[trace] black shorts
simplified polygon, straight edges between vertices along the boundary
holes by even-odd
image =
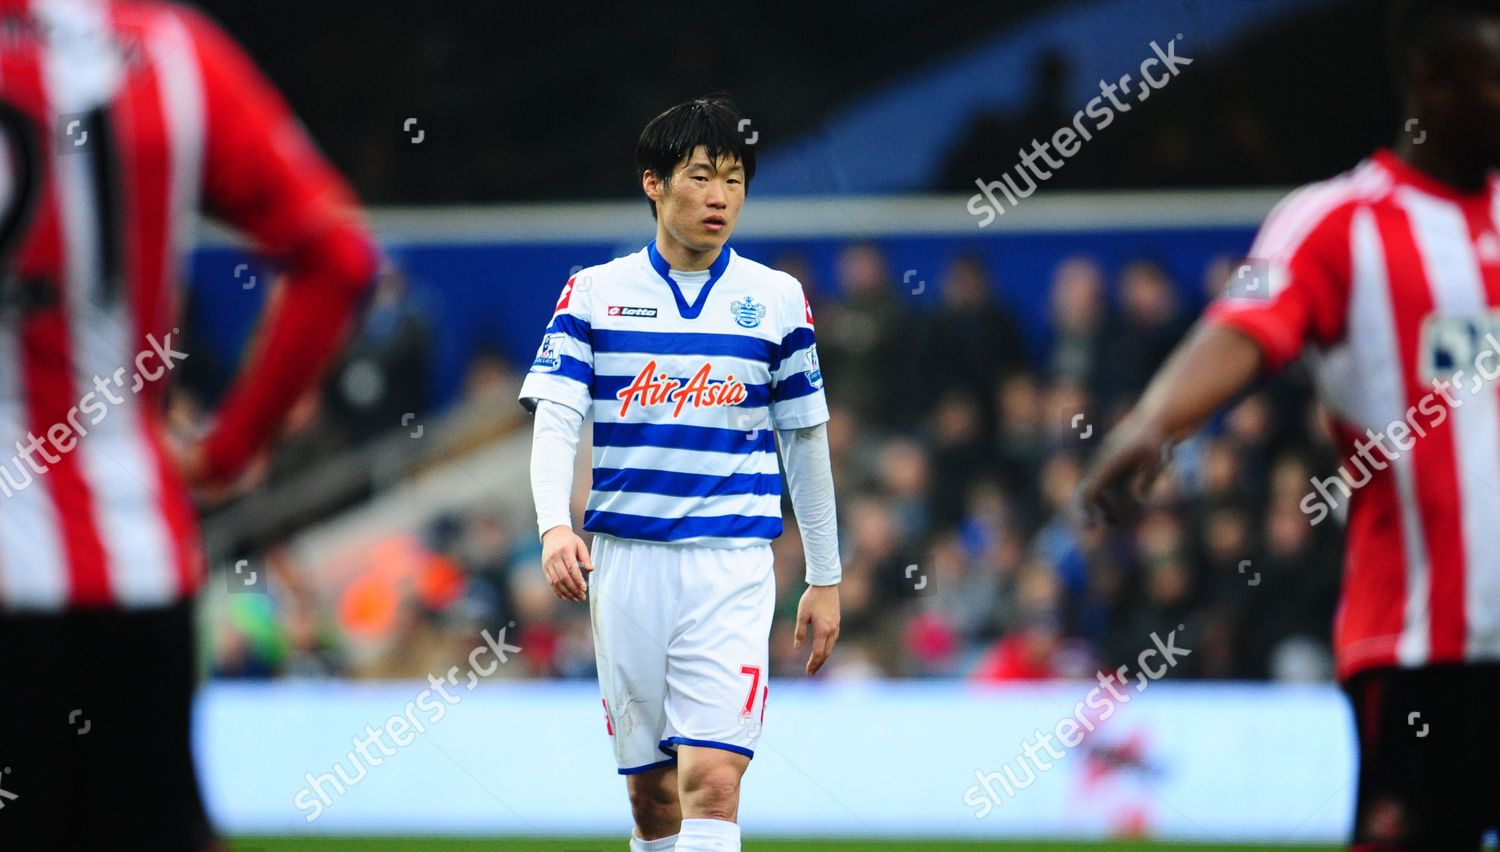
[[[1500,827],[1500,775],[1493,771],[1500,758],[1500,664],[1435,666],[1417,669],[1378,669],[1358,673],[1344,686],[1354,710],[1360,748],[1359,779],[1354,838],[1357,850],[1478,850],[1486,829]]]
[[[191,601],[160,609],[125,611],[81,611],[44,615],[0,614],[0,840],[0,850],[103,849],[202,850],[215,846],[194,774],[190,742],[191,701],[195,683],[195,634]]]

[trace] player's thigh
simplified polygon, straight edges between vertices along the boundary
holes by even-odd
[[[1360,770],[1354,835],[1356,843],[1386,843],[1397,849],[1478,849],[1488,812],[1494,807],[1473,789],[1479,780],[1465,766],[1475,753],[1494,753],[1500,733],[1477,712],[1474,673],[1459,665],[1409,670],[1387,669],[1364,672],[1352,677],[1347,687],[1354,712],[1360,746]]]
[[[610,734],[621,771],[641,771],[670,758],[658,748],[665,727],[664,702],[666,690],[667,645],[672,629],[671,614],[672,591],[661,582],[667,575],[659,561],[662,556],[631,542],[600,536],[595,538],[593,558],[596,567],[590,579],[590,611],[599,681]]]
[[[89,735],[79,738],[89,750],[89,761],[113,774],[122,766],[152,765],[151,784],[105,783],[110,791],[104,807],[117,838],[150,839],[159,849],[202,849],[212,838],[201,799],[192,750],[192,706],[196,683],[194,615],[190,601],[164,608],[102,615],[103,629],[111,637],[109,655],[97,679],[93,712],[85,711],[93,727]]]
[[[88,662],[75,657],[69,640],[76,632],[70,615],[0,615],[0,681],[9,687],[0,704],[0,849],[42,849],[63,848],[58,826],[65,824],[67,815],[87,808],[90,802],[79,797],[76,781],[85,777],[85,768],[76,759],[77,734],[68,724],[68,714],[80,705],[79,685],[89,677]]]
[[[683,818],[716,818],[737,821],[740,784],[751,758],[742,754],[718,748],[680,745],[678,749],[678,762],[677,773]]]
[[[769,690],[769,638],[775,595],[769,548],[701,549],[691,557],[696,563],[685,570],[681,625],[669,648],[667,714],[670,732],[666,745],[713,747],[751,757],[762,727]]]

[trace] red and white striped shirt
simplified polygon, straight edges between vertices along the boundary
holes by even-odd
[[[1210,320],[1240,329],[1259,343],[1270,369],[1279,369],[1309,346],[1314,376],[1344,457],[1343,480],[1354,486],[1347,500],[1347,555],[1334,641],[1340,679],[1370,667],[1412,667],[1500,658],[1500,430],[1500,261],[1500,185],[1492,179],[1485,190],[1464,194],[1413,169],[1389,151],[1382,151],[1342,176],[1298,190],[1282,202],[1267,219],[1251,251],[1252,262],[1266,262],[1269,284],[1264,298],[1225,298],[1210,308]],[[1366,448],[1360,462],[1356,441]]]
[[[325,163],[279,96],[232,41],[198,13],[163,4],[104,0],[0,0],[0,225],[19,215],[8,238],[0,231],[0,608],[11,611],[159,607],[193,593],[203,572],[190,496],[163,449],[162,399],[169,377],[164,366],[180,357],[179,282],[201,208],[247,234],[287,272],[273,314],[204,444],[212,470],[228,476],[243,467],[332,354],[373,271],[374,250],[343,180]]]

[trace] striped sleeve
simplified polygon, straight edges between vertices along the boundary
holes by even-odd
[[[579,289],[575,282],[590,280],[576,277],[566,283],[520,391],[520,401],[529,411],[535,411],[537,400],[548,400],[564,405],[586,417],[591,406],[594,369],[590,305],[590,296],[587,288]]]
[[[1307,188],[1286,198],[1266,220],[1243,264],[1238,268],[1224,295],[1208,308],[1207,319],[1210,323],[1231,327],[1249,336],[1263,351],[1267,372],[1278,371],[1297,358],[1307,344],[1329,345],[1343,337],[1352,272],[1349,236],[1352,212],[1355,206],[1338,186]]]
[[[771,366],[770,415],[773,427],[780,430],[805,428],[826,422],[829,418],[822,374],[817,355],[814,325],[810,307],[800,284],[793,279],[783,307],[784,327],[783,336],[774,354]]]

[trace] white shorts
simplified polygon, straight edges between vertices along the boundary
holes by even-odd
[[[632,774],[674,763],[678,745],[714,747],[753,757],[753,746],[760,734],[768,690],[768,645],[775,598],[772,551],[768,543],[739,549],[651,543],[596,534],[593,543],[589,598],[600,687],[620,774]]]

